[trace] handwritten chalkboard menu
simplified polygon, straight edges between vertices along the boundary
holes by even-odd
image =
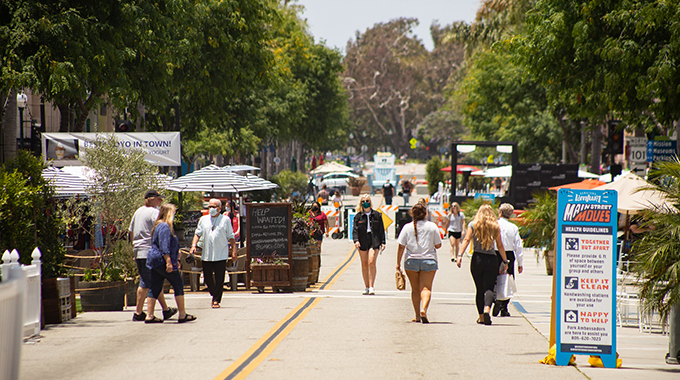
[[[193,239],[194,234],[198,224],[199,219],[203,216],[202,211],[189,211],[185,213],[184,212],[182,224],[185,230],[185,235],[189,239]]]
[[[291,203],[246,203],[247,215],[247,238],[248,254],[249,258],[268,258],[274,255],[284,259],[291,259]]]

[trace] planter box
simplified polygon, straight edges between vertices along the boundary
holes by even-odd
[[[70,320],[72,315],[72,307],[76,308],[71,302],[71,280],[68,278],[48,278],[42,280],[42,304],[45,324],[57,324]]]
[[[290,266],[286,263],[282,264],[250,264],[251,276],[251,286],[260,288],[263,287],[270,286],[274,288],[283,287],[291,287],[291,280],[289,275],[290,271]]]
[[[117,281],[113,282],[101,281],[96,282],[80,282],[78,291],[80,292],[81,306],[83,311],[122,311],[125,304],[125,297],[127,286],[126,281]]]

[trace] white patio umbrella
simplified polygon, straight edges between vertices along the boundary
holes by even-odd
[[[181,192],[191,191],[210,192],[218,192],[235,193],[244,191],[248,191],[248,185],[245,178],[231,171],[223,169],[215,165],[210,165],[178,178],[170,182],[166,189]]]
[[[248,171],[261,170],[260,168],[248,165],[233,165],[231,166],[227,165],[229,166],[224,166],[223,169],[231,171],[236,172]]]
[[[594,190],[616,190],[618,193],[618,212],[623,213],[634,214],[645,209],[654,209],[665,208],[672,206],[667,201],[666,197],[660,192],[652,190],[647,190],[639,191],[640,189],[652,186],[643,179],[632,173],[626,173],[613,182],[594,188]]]
[[[327,162],[320,166],[309,172],[315,174],[325,173],[338,172],[347,172],[353,169],[349,167],[335,162]]]
[[[49,167],[43,170],[42,175],[55,189],[56,194],[62,196],[68,196],[80,194],[87,194],[89,183],[87,179],[78,176],[54,167]]]
[[[581,178],[595,178],[599,179],[600,177],[600,175],[593,173],[588,172],[584,170],[579,169],[578,172],[578,177]]]

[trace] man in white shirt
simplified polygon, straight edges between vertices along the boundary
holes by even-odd
[[[523,252],[522,241],[517,226],[508,220],[513,216],[514,209],[513,206],[507,203],[502,203],[499,208],[500,217],[498,221],[501,235],[501,239],[506,252],[507,258],[509,260],[507,273],[515,277],[514,272],[514,263],[517,261],[519,275],[523,272]],[[501,317],[510,316],[507,307],[509,300],[495,302],[492,312],[493,316],[497,316],[500,312]],[[500,255],[497,250],[498,257]]]
[[[231,255],[235,263],[237,259],[237,250],[235,238],[233,231],[232,222],[229,217],[222,214],[222,202],[218,199],[211,199],[209,202],[209,214],[200,218],[195,232],[190,253],[194,254],[200,237],[203,236],[203,248],[201,256],[204,280],[212,297],[212,308],[219,308],[221,301],[223,290],[226,265],[229,255],[231,245]]]

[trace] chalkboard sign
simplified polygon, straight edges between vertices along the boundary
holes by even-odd
[[[199,220],[203,215],[201,211],[188,211],[184,213],[183,218],[182,224],[184,228],[187,239],[193,239]]]
[[[252,258],[269,258],[275,255],[283,259],[291,260],[291,203],[246,203],[247,217],[247,234],[248,262]]]

